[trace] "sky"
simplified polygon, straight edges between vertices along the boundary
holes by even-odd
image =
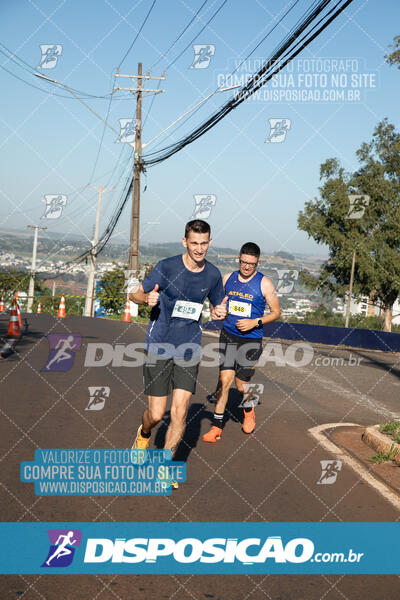
[[[21,0],[0,4],[0,81],[1,89],[0,134],[0,229],[23,229],[28,225],[40,225],[66,239],[71,232],[91,239],[97,204],[97,190],[88,185],[112,188],[103,194],[100,230],[104,230],[120,198],[124,184],[133,166],[129,146],[65,89],[32,76],[31,68],[78,90],[101,98],[85,98],[85,102],[119,132],[121,120],[134,118],[136,102],[133,94],[121,90],[108,97],[113,86],[134,87],[135,80],[113,77],[117,66],[121,74],[136,74],[140,60],[155,78],[165,72],[165,81],[146,80],[143,87],[165,91],[155,96],[149,93],[143,100],[143,144],[217,89],[240,83],[258,68],[310,6],[313,0],[247,0],[208,0],[180,40],[166,52],[199,9],[204,0],[156,0],[141,33],[136,36],[154,0],[55,0]],[[207,134],[166,161],[148,169],[142,180],[140,242],[175,242],[182,237],[185,222],[194,215],[195,196],[212,196],[210,221],[214,245],[234,247],[253,240],[266,252],[280,251],[324,255],[327,251],[297,229],[297,218],[305,203],[318,195],[320,165],[328,158],[337,157],[346,171],[357,169],[356,150],[371,137],[376,124],[386,116],[398,128],[399,69],[389,66],[383,58],[399,29],[400,4],[394,0],[356,0],[256,97],[240,105]],[[230,90],[213,94],[180,128],[174,127],[143,151],[160,149],[185,135],[234,94]],[[131,205],[127,205],[112,240],[128,244]],[[58,218],[44,218],[46,197],[61,195],[65,204]],[[43,45],[57,45],[59,54],[51,69],[40,66]],[[211,47],[205,68],[193,67],[195,55],[194,43]],[[5,47],[26,63],[23,68],[11,60]],[[239,65],[276,24],[275,28],[243,64]],[[221,9],[207,27],[203,27],[221,5]],[[292,10],[278,22],[293,4]]]

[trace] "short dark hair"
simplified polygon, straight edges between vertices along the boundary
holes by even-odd
[[[258,245],[252,242],[248,242],[244,244],[243,244],[240,250],[240,255],[245,254],[257,257],[258,260],[260,256],[260,249]]]
[[[188,238],[190,232],[205,234],[208,233],[210,236],[211,230],[210,226],[206,221],[198,219],[195,219],[190,221],[186,223],[185,229],[185,233],[184,238]]]

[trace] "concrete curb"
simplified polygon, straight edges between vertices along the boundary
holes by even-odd
[[[398,510],[400,510],[400,496],[383,480],[377,478],[359,459],[354,457],[344,448],[336,444],[327,437],[325,431],[331,429],[338,427],[361,427],[360,425],[352,423],[331,423],[320,425],[307,430],[309,433],[318,443],[323,448],[345,462],[349,466],[372,487],[388,501]]]
[[[362,441],[377,452],[389,453],[390,449],[394,446],[394,453],[397,448],[397,452],[393,459],[395,462],[400,464],[400,444],[395,442],[385,434],[379,431],[379,425],[375,425],[373,426],[367,427],[362,435]]]

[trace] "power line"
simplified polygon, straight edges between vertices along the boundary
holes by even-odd
[[[281,23],[292,10],[296,6],[300,0],[295,0],[295,1],[282,16],[276,23],[260,41],[251,51],[240,63],[236,68],[230,75],[233,75],[240,67],[244,63],[249,59],[260,46],[269,36]],[[318,0],[313,3],[316,4]]]
[[[184,34],[195,20],[202,9],[209,0],[205,0],[192,18],[189,22],[174,41],[172,43],[168,48],[157,60],[151,67],[151,70],[164,58]]]
[[[153,106],[154,102],[155,99],[158,94],[156,93],[154,93],[148,110],[144,119],[142,128],[144,129],[145,125],[147,121]],[[161,80],[159,80],[157,86],[157,90],[159,90],[161,84]]]
[[[0,48],[0,53],[4,55],[9,60],[30,74],[34,76],[36,72],[35,68],[13,52],[2,43],[0,41],[0,46],[6,50],[6,52]],[[49,92],[43,88],[35,85],[26,80],[7,69],[4,65],[0,65],[3,70],[27,85],[45,93],[60,97],[71,99],[71,96],[63,94]],[[72,90],[78,94],[83,98],[104,99],[108,99],[110,94],[102,95],[97,95],[88,93],[69,86]]]
[[[119,69],[129,54],[133,47],[140,34],[146,23],[152,11],[157,0],[153,0],[153,2],[142,24],[135,37],[118,66],[118,70]]]
[[[230,74],[231,77],[240,67],[244,63],[248,60],[248,59],[269,36],[281,23],[285,18],[298,3],[301,0],[296,0],[289,8],[280,18],[276,23],[261,40],[251,51]],[[168,134],[164,138],[158,142],[153,150],[159,146],[167,139],[172,135],[173,135],[195,115],[203,106],[200,106],[194,110],[178,125]],[[315,0],[314,5],[316,4],[318,0]],[[217,88],[215,91],[219,90]],[[147,114],[146,120],[148,116]]]
[[[110,112],[111,105],[113,97],[112,93],[111,93],[109,99],[107,111],[104,121],[102,133],[98,149],[94,165],[89,179],[89,183],[92,183],[92,179],[95,173],[97,166],[102,146],[106,128]],[[112,92],[114,88],[116,78],[115,73],[112,82],[111,91]]]
[[[188,29],[198,16],[201,11],[205,5],[210,0],[204,0],[204,1],[191,19],[180,33],[170,45],[168,48],[150,68],[152,70],[162,59],[166,57],[166,56]],[[153,97],[143,123],[143,130],[152,110],[155,98],[157,94],[156,93]],[[156,88],[159,89],[161,81]]]
[[[166,51],[154,64],[151,69],[163,59],[169,52],[172,48],[184,34],[197,17],[205,5],[209,0],[205,0],[189,22],[169,47]],[[222,8],[227,1],[227,0],[220,6],[214,13],[209,20],[203,27],[200,31],[191,41],[179,55],[170,63],[166,69],[166,71],[172,66],[187,49],[200,35],[208,25],[215,17]],[[153,97],[149,108],[144,121],[143,128],[148,119],[149,116],[152,109],[155,97]]]
[[[199,32],[189,43],[176,57],[173,61],[170,62],[166,68],[167,71],[171,66],[177,62],[177,61],[192,44],[201,34],[208,26],[221,10],[227,2],[229,0],[224,0],[217,10],[216,10],[207,22],[202,28]]]
[[[165,160],[206,133],[235,108],[247,99],[281,70],[317,37],[321,34],[324,29],[340,15],[347,6],[351,4],[352,0],[340,0],[318,21],[309,29],[311,25],[331,2],[331,0],[321,0],[318,2],[314,2],[298,23],[283,40],[278,48],[258,72],[254,74],[250,81],[239,90],[231,100],[226,103],[206,121],[181,140],[156,152],[149,154],[149,158],[143,161],[143,165],[153,165]],[[101,253],[114,231],[120,217],[129,198],[133,183],[130,174],[126,181],[121,199],[105,231],[97,244],[96,252]],[[74,260],[82,260],[87,256],[89,251],[86,251]],[[226,0],[219,9],[225,4]]]
[[[295,45],[294,42],[305,32],[312,22],[316,20],[323,10],[330,4],[331,0],[321,0],[313,11],[308,11],[301,21],[299,25],[285,40],[258,72],[254,74],[247,84],[242,87],[231,100],[226,103],[206,121],[181,140],[156,152],[150,153],[147,159],[143,161],[145,166],[154,165],[168,158],[203,135],[212,128],[228,114],[240,104],[246,100],[275,75],[280,71],[321,33],[353,0],[347,0],[339,7],[343,0],[339,0],[333,8],[324,15],[316,25],[306,32],[302,38]],[[324,23],[315,31],[314,31],[322,21]]]
[[[111,174],[106,186],[108,187],[113,176],[120,162],[119,163],[123,151],[126,147],[123,147],[117,160],[113,168],[104,173],[98,177],[94,179],[94,182],[101,180],[106,175]],[[87,185],[86,185],[68,194],[69,199],[73,195],[77,194],[77,198],[86,188],[87,190]],[[44,258],[42,258],[37,268],[37,270],[53,255],[51,250]],[[78,212],[74,211],[73,215],[68,215],[70,219],[78,214],[82,215],[82,207],[78,208]],[[75,263],[75,258],[65,263],[66,265]],[[126,167],[131,157],[129,157],[127,161],[123,163],[123,167]],[[95,194],[88,200],[89,204],[97,195]],[[65,239],[70,232],[67,232],[62,239]],[[62,273],[59,271],[55,277],[57,277]],[[65,248],[63,247],[57,251],[59,252]],[[57,244],[55,244],[52,250],[56,247]],[[65,267],[60,267],[61,269]]]

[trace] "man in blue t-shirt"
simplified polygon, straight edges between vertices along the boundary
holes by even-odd
[[[254,403],[251,399],[252,393],[246,387],[254,373],[255,366],[262,353],[263,325],[274,321],[280,317],[280,311],[279,302],[272,282],[257,269],[260,256],[260,249],[258,245],[252,242],[247,242],[241,248],[239,258],[239,270],[224,275],[223,282],[225,293],[228,298],[228,316],[223,325],[220,336],[220,353],[221,357],[219,379],[216,392],[207,398],[215,401],[216,405],[211,428],[203,437],[204,442],[215,443],[221,438],[224,422],[224,414],[230,388],[235,378],[237,388],[243,397],[242,405],[244,410],[242,430],[249,435],[256,428]],[[269,314],[263,315],[267,304],[270,310]]]
[[[172,257],[160,261],[143,281],[133,289],[129,290],[129,299],[138,304],[146,304],[152,307],[146,339],[146,358],[144,368],[144,381],[145,391],[148,395],[148,408],[144,412],[133,448],[146,449],[149,443],[152,428],[160,422],[165,413],[169,391],[172,386],[171,421],[166,434],[165,448],[175,451],[184,433],[188,407],[191,396],[195,392],[198,369],[201,356],[201,330],[199,322],[204,302],[208,297],[211,305],[211,317],[215,320],[222,320],[227,316],[226,298],[224,293],[221,275],[218,269],[205,259],[211,241],[209,224],[201,220],[194,220],[187,223],[182,243],[186,250],[185,254]]]

